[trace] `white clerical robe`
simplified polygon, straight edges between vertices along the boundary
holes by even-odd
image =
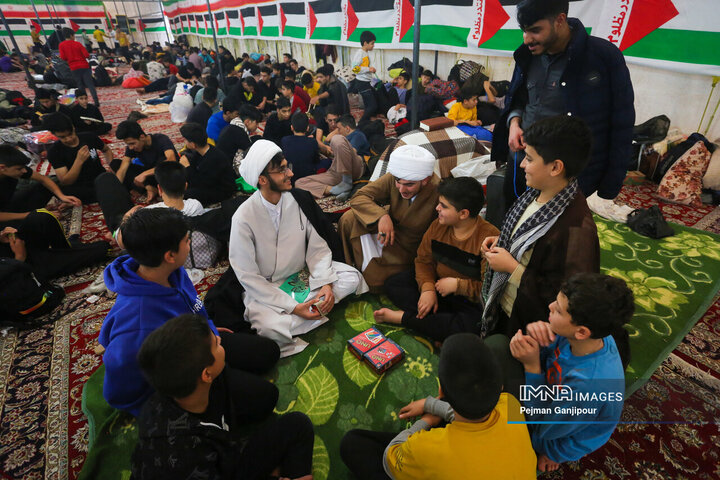
[[[245,320],[251,323],[258,333],[274,340],[281,346],[281,356],[288,356],[303,350],[308,344],[292,336],[305,333],[326,322],[328,317],[323,317],[318,320],[306,320],[292,313],[298,302],[279,288],[288,277],[300,271],[307,265],[309,276],[310,299],[315,296],[322,286],[332,284],[336,304],[351,293],[361,294],[369,290],[360,272],[346,264],[333,261],[331,250],[304,214],[290,192],[283,192],[280,204],[280,215],[277,229],[263,201],[261,193],[257,191],[241,205],[233,216],[229,247],[229,262],[244,290]]]

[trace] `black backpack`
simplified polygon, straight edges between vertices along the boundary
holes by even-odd
[[[95,68],[93,76],[94,77],[95,85],[99,87],[104,87],[112,85],[112,81],[106,69],[101,64]]]
[[[62,302],[65,295],[64,289],[42,282],[37,279],[29,265],[23,262],[10,258],[2,257],[0,261],[0,325],[15,327],[19,329],[33,328],[44,324],[38,318],[51,312]]]

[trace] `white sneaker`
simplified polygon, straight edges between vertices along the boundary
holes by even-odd
[[[99,275],[85,290],[89,293],[99,293],[107,290],[104,280],[104,276],[102,272]]]
[[[202,270],[193,268],[191,269],[186,269],[187,273],[191,280],[193,284],[193,285],[197,285],[200,281],[202,281],[204,277],[204,273]]]

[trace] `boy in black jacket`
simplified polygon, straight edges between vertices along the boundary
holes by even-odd
[[[87,94],[84,89],[77,89],[75,93],[76,104],[71,108],[72,120],[77,132],[89,132],[98,135],[102,135],[108,133],[112,128],[111,124],[104,121],[104,117],[98,107],[93,104],[89,104]]]
[[[313,427],[307,416],[298,412],[287,414],[266,425],[251,437],[243,447],[238,438],[234,410],[224,377],[225,353],[220,337],[213,333],[204,317],[194,314],[184,314],[168,321],[148,335],[138,352],[138,362],[145,376],[156,392],[145,404],[138,419],[139,438],[132,460],[132,477],[138,479],[182,479],[197,478],[218,479],[241,478],[254,479],[267,478],[272,475],[301,480],[310,480],[312,476]]]

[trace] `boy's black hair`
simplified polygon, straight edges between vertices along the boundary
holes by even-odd
[[[60,94],[56,91],[51,89],[40,88],[36,89],[35,94],[36,99],[57,99],[58,95]]]
[[[279,110],[285,108],[290,108],[291,106],[290,101],[286,97],[280,96],[276,101],[276,106],[277,110]]]
[[[128,138],[139,139],[141,135],[146,135],[139,123],[135,121],[126,120],[120,123],[117,128],[116,133],[116,137],[120,140],[124,140]]]
[[[22,166],[26,166],[29,161],[28,157],[27,157],[16,148],[10,145],[6,144],[0,144],[0,164],[7,166],[5,167]]]
[[[493,352],[477,335],[470,333],[460,333],[449,336],[443,343],[438,369],[439,382],[446,401],[452,406],[454,411],[469,420],[479,420],[491,413],[497,404],[503,386],[501,368]]]
[[[85,89],[83,88],[79,88],[75,90],[75,98],[82,96],[83,96],[87,97],[87,93]]]
[[[283,74],[284,81],[289,81],[293,83],[294,83],[295,77],[296,76],[295,72],[290,69],[286,69],[288,70],[285,70],[284,75]]]
[[[250,76],[249,76],[242,79],[242,83],[244,83],[248,86],[250,87],[257,88],[257,82],[254,77]]]
[[[360,40],[361,46],[362,46],[373,41],[376,41],[376,37],[375,34],[370,31],[366,31],[368,30],[362,32],[360,36]]]
[[[52,133],[67,132],[72,132],[74,128],[72,120],[62,113],[57,112],[42,116],[42,126],[44,128]]]
[[[357,127],[355,119],[351,114],[346,114],[341,116],[340,116],[338,120],[337,121],[338,124],[341,124],[354,130]]]
[[[309,120],[306,114],[301,112],[297,112],[291,116],[291,125],[296,133],[306,133],[309,125]]]
[[[184,398],[193,393],[197,387],[198,380],[204,369],[214,364],[215,359],[212,353],[212,342],[216,341],[206,318],[200,315],[188,313],[169,320],[149,334],[142,344],[137,356],[138,363],[149,384],[159,393],[174,398]]]
[[[285,158],[284,154],[280,151],[274,155],[260,174],[261,176],[265,176],[268,179],[270,179],[268,172],[272,169],[277,169],[281,168],[282,162]]]
[[[218,78],[212,75],[210,75],[205,78],[205,88],[209,88],[207,87],[219,89],[219,83]]]
[[[263,115],[261,111],[256,107],[252,105],[248,104],[244,104],[240,109],[239,114],[240,119],[244,121],[244,120],[248,119],[256,121],[258,123],[262,121]]]
[[[438,194],[444,197],[458,212],[464,209],[467,209],[471,218],[476,218],[485,202],[485,199],[482,185],[475,179],[471,177],[463,177],[453,178],[451,177],[442,181],[438,187]]]
[[[321,66],[317,69],[317,73],[328,77],[333,75],[334,73],[334,69],[333,65],[329,64]]]
[[[273,74],[272,73],[272,69],[266,66],[262,66],[260,70],[261,73],[265,73],[269,75]]]
[[[282,87],[283,87],[290,90],[290,91],[294,91],[295,85],[294,81],[286,80],[282,82]]]
[[[311,86],[314,84],[315,80],[313,76],[310,72],[304,72],[301,76],[301,83],[305,86]]]
[[[163,263],[165,254],[169,251],[177,252],[181,241],[185,238],[188,232],[188,226],[182,213],[176,209],[168,208],[146,208],[138,210],[128,217],[120,226],[123,244],[130,256],[141,265],[148,267],[158,267]]]
[[[524,30],[539,21],[544,19],[553,20],[561,13],[568,14],[569,4],[569,0],[524,0],[517,5],[517,20],[521,29]]]
[[[409,73],[403,70],[403,71],[398,74],[398,77],[402,77],[404,78],[409,82],[411,77]]]
[[[294,63],[299,65],[297,60],[293,58],[291,58],[289,62],[290,63]]]
[[[68,28],[63,28],[63,35],[65,39],[70,39],[74,36],[75,32],[72,29]]]
[[[283,64],[279,63],[273,63],[271,67],[271,69],[280,71],[281,73],[284,69],[284,68]]]
[[[577,116],[558,115],[540,120],[531,125],[524,133],[525,144],[532,146],[542,158],[545,164],[550,163],[557,159],[561,160],[564,164],[565,176],[568,180],[577,176],[586,166],[590,155],[592,138],[591,133],[586,123]]]
[[[284,58],[286,56],[291,59],[292,57],[293,56],[289,53],[284,53],[282,54]]]
[[[159,163],[155,168],[155,177],[159,185],[167,195],[173,198],[183,198],[186,188],[186,171],[183,165],[176,161],[168,161],[166,160]]]
[[[202,97],[203,101],[209,102],[213,102],[218,99],[217,98],[218,91],[216,87],[206,87],[203,89],[203,93]]]
[[[180,133],[183,138],[188,141],[191,142],[200,147],[203,147],[207,145],[207,136],[206,129],[201,125],[197,123],[191,122],[183,124],[180,128]]]
[[[339,117],[342,113],[339,106],[335,104],[329,104],[325,109],[325,116],[329,115],[331,114]]]
[[[421,76],[429,76],[430,78],[434,78],[434,73],[433,75],[432,71],[425,69],[427,70],[422,71]]]
[[[473,97],[478,97],[477,93],[473,93],[468,91],[463,91],[462,89],[457,93],[456,98],[458,102],[461,102],[471,99]]]
[[[238,111],[241,103],[239,99],[233,95],[230,95],[223,100],[222,111],[225,112],[229,112]]]
[[[575,274],[563,283],[560,290],[568,299],[568,312],[571,316],[574,325],[587,327],[591,332],[591,338],[597,339],[612,335],[615,340],[624,369],[630,361],[629,333],[623,326],[630,322],[633,316],[635,307],[633,293],[623,280],[605,274],[584,272]]]
[[[133,61],[135,62],[132,62],[131,67],[133,70],[138,70],[138,71],[142,69],[142,65],[141,62],[137,61]]]

